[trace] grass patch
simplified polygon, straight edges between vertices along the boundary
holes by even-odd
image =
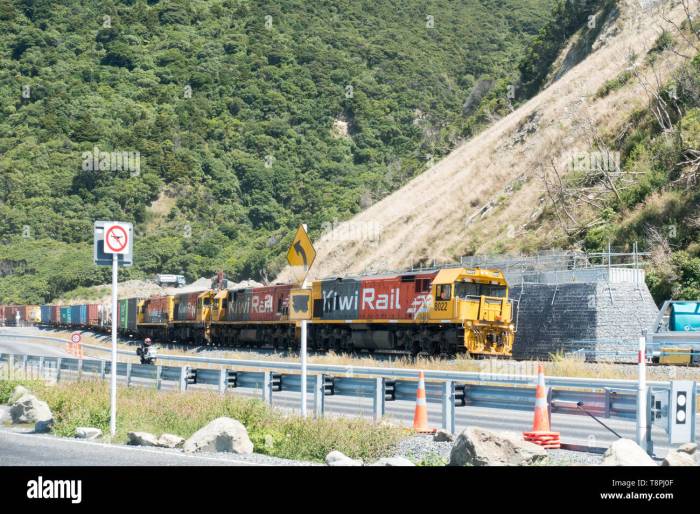
[[[625,70],[613,79],[606,81],[596,93],[595,98],[602,98],[607,96],[612,92],[620,89],[629,82],[633,75],[631,71]]]
[[[118,411],[116,442],[125,443],[128,431],[147,431],[155,434],[170,433],[186,438],[215,418],[226,416],[239,420],[247,429],[255,452],[288,459],[322,462],[329,451],[338,450],[352,458],[368,461],[392,455],[395,444],[407,434],[407,430],[359,419],[327,418],[316,420],[282,413],[258,400],[241,398],[231,395],[222,396],[214,392],[192,391],[185,394],[138,388],[120,388],[118,395]],[[109,430],[109,385],[98,381],[86,381],[48,386],[39,382],[19,381],[0,381],[0,399],[6,401],[15,385],[21,383],[28,386],[39,398],[47,402],[54,415],[54,434],[61,436],[73,437],[77,426],[99,427],[106,434]]]

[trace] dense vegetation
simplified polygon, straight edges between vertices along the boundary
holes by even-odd
[[[528,44],[548,21],[554,0],[417,1],[385,2],[342,0],[308,2],[224,0],[131,0],[102,2],[14,0],[0,4],[0,261],[28,261],[0,270],[0,302],[42,302],[72,288],[105,282],[107,272],[90,266],[93,220],[119,219],[137,224],[136,266],[125,272],[135,278],[158,272],[184,272],[190,279],[222,269],[231,277],[264,278],[279,269],[294,226],[305,221],[317,236],[323,222],[346,218],[400,186],[490,120],[491,111],[503,109],[503,85],[518,81],[518,64]],[[85,159],[96,147],[103,152],[139,152],[139,165],[120,170],[98,153],[97,164]]]
[[[615,247],[631,249],[635,240],[652,253],[646,279],[657,304],[667,299],[700,299],[700,179],[700,54],[691,50],[684,53],[688,59],[669,83],[659,85],[646,81],[642,82],[650,95],[650,104],[634,114],[624,137],[610,137],[610,147],[621,152],[621,173],[634,173],[634,179],[627,187],[619,189],[619,197],[612,196],[604,209],[604,222],[585,232],[584,245],[590,249],[600,251],[605,249],[609,240]],[[663,31],[647,55],[637,57],[651,64],[673,50],[674,41],[700,41],[700,32],[693,34],[687,22],[683,24],[683,33]],[[625,74],[604,85],[597,96],[603,96],[629,82],[639,83],[639,77]]]

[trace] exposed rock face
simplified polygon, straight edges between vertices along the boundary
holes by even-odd
[[[249,454],[253,453],[253,445],[248,436],[246,428],[237,420],[225,417],[221,417],[214,420],[201,429],[196,432],[184,443],[183,448],[186,453],[202,451],[219,452],[230,452],[240,454]]]
[[[333,450],[326,456],[325,461],[328,466],[362,466],[363,464],[361,460],[355,460],[343,454],[342,452]]]
[[[81,439],[93,440],[98,438],[102,436],[102,430],[98,428],[88,427],[77,427],[75,433],[75,437]]]
[[[603,457],[602,465],[611,466],[657,466],[654,461],[642,448],[633,441],[629,439],[622,438],[614,442],[607,450]]]
[[[478,466],[498,466],[509,465],[516,466],[533,464],[546,458],[546,450],[539,446],[523,440],[518,434],[507,432],[495,432],[473,427],[468,427],[459,434],[452,449],[450,457],[450,465],[457,466],[471,465]]]
[[[10,413],[13,424],[30,423],[35,423],[41,421],[48,421],[54,419],[47,403],[37,399],[34,395],[28,394],[24,394],[11,405]]]
[[[153,447],[158,446],[158,438],[153,434],[146,432],[130,432],[127,434],[128,440],[127,444],[131,445],[144,446],[148,446]]]
[[[401,466],[416,466],[411,461],[403,457],[392,457],[388,458],[382,458],[369,466],[388,466],[392,467]]]
[[[661,465],[664,466],[695,466],[696,464],[695,458],[693,456],[686,453],[673,450],[668,452]]]

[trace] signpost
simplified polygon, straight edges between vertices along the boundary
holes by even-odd
[[[299,283],[304,283],[309,270],[314,261],[316,256],[316,252],[307,233],[307,226],[303,224],[298,227],[294,238],[287,252],[287,261],[292,268],[292,272]],[[308,320],[305,319],[300,321],[301,325],[300,357],[301,359],[301,413],[303,418],[307,416],[307,326]]]
[[[96,265],[112,265],[112,320],[111,324],[112,334],[111,394],[110,425],[110,431],[113,437],[116,432],[117,365],[117,310],[118,268],[120,263],[125,266],[130,266],[133,262],[133,225],[129,223],[106,221],[96,221],[94,227],[94,259]]]

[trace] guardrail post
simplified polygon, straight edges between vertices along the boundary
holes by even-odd
[[[316,418],[320,418],[324,416],[325,398],[325,379],[323,374],[315,374],[314,393],[314,414]]]
[[[219,393],[224,396],[226,389],[227,370],[225,368],[221,368],[223,369],[220,369],[219,382]]]
[[[40,356],[39,361],[39,375],[42,380],[44,377],[44,356]]]
[[[58,357],[56,363],[57,361],[56,367],[57,365],[56,376],[56,382],[57,384],[60,380],[61,372],[62,358],[60,357]]]
[[[132,362],[131,364],[130,362],[126,364],[126,387],[130,387],[132,368]]]
[[[604,390],[604,408],[605,410],[604,415],[605,419],[610,417],[611,407],[611,393],[610,388],[605,387],[607,388],[602,389]]]
[[[443,383],[442,398],[442,428],[453,434],[455,433],[455,388],[453,380],[448,380]]]
[[[26,378],[28,374],[28,357],[25,353],[22,358],[22,364],[24,376],[24,378]]]
[[[181,369],[180,376],[180,384],[179,388],[181,392],[182,392],[186,391],[187,387],[187,379],[186,381],[187,373],[187,368],[188,367],[184,366],[179,369]]]
[[[379,422],[383,418],[385,411],[385,379],[382,377],[377,377],[375,383],[375,390],[374,394],[373,403],[374,421]]]
[[[102,360],[100,362],[100,376],[101,380],[104,380],[106,375],[106,361]]]
[[[82,376],[83,364],[83,359],[78,359],[77,368],[77,381],[80,381]]]
[[[9,372],[8,379],[14,379],[15,372],[14,365],[15,367],[14,358],[14,354],[9,354],[8,357],[8,368]]]
[[[162,375],[162,365],[157,365],[156,368],[156,373],[155,377],[156,385],[156,389],[159,390],[161,389]]]
[[[271,405],[272,401],[272,382],[271,371],[263,371],[263,379],[262,396],[263,400],[266,404]]]

